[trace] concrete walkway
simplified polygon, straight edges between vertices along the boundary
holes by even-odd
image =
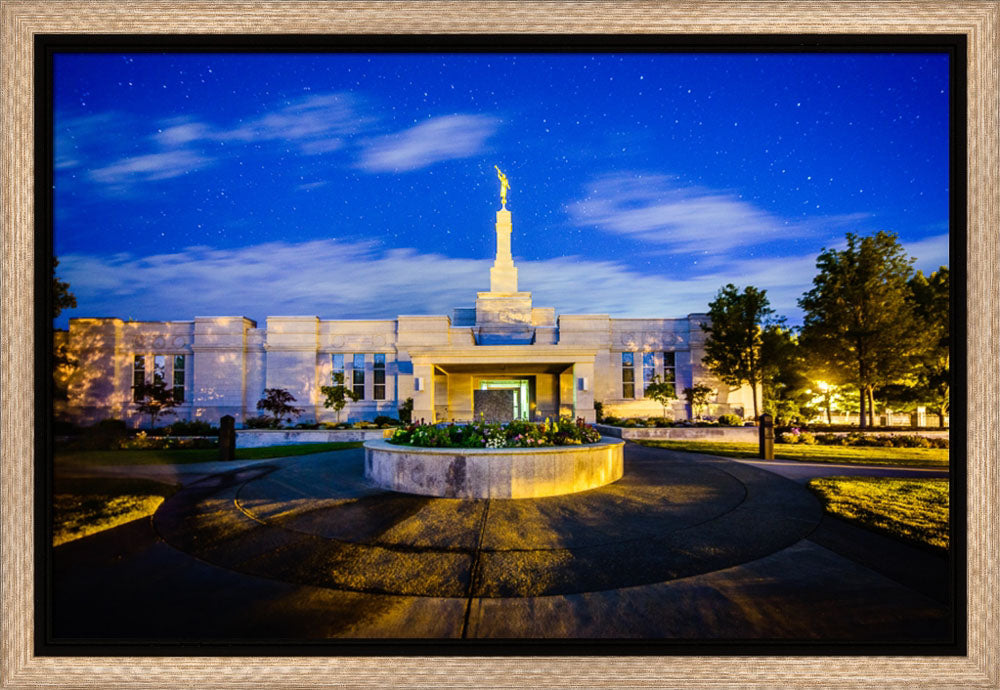
[[[513,500],[436,499],[374,490],[363,481],[361,450],[242,463],[144,467],[131,474],[186,483],[154,516],[54,549],[54,620],[56,636],[65,638],[214,639],[266,640],[341,637],[495,638],[506,637],[841,640],[858,641],[948,641],[949,615],[946,560],[825,517],[814,497],[797,483],[751,463],[627,445],[625,478],[607,487],[563,497]]]

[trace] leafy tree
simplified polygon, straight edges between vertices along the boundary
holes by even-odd
[[[939,426],[944,426],[944,416],[949,413],[950,397],[950,273],[948,267],[943,266],[928,276],[919,271],[909,282],[914,310],[927,336],[925,349],[920,353],[915,386],[919,402],[927,402],[932,404],[939,419]]]
[[[667,405],[677,398],[674,382],[665,380],[661,381],[657,375],[653,375],[651,382],[645,389],[645,396],[659,403],[663,408],[663,417],[666,418]]]
[[[807,358],[794,330],[778,325],[772,325],[765,328],[762,334],[761,359],[762,363],[762,410],[772,416],[776,424],[786,424],[806,421],[818,412],[812,402],[814,397],[810,389],[812,385]]]
[[[708,406],[711,396],[716,392],[710,387],[701,383],[697,383],[691,387],[684,388],[683,394],[694,415],[699,419],[701,418],[701,411]]]
[[[410,397],[398,405],[398,416],[401,421],[408,423],[412,422],[412,416],[414,401],[412,397]]]
[[[143,383],[135,387],[136,409],[142,414],[150,414],[150,429],[155,428],[157,418],[164,414],[173,414],[173,408],[177,406],[179,401],[175,397],[172,387],[168,387],[164,381],[158,379],[150,383]]]
[[[275,427],[279,425],[283,419],[290,421],[292,416],[300,414],[303,410],[290,404],[297,400],[291,393],[284,389],[278,388],[269,388],[264,390],[264,397],[259,400],[256,404],[256,410],[263,412],[268,412],[272,416]]]
[[[346,405],[348,397],[351,401],[357,401],[361,396],[353,391],[353,389],[344,385],[344,376],[343,372],[337,372],[333,374],[334,385],[330,386],[321,386],[320,391],[326,396],[324,403],[324,408],[333,408],[337,414],[337,420],[340,421],[340,412]]]
[[[818,274],[814,277],[813,288],[798,301],[805,314],[801,340],[825,365],[860,390],[860,424],[863,428],[871,423],[875,388],[903,378],[912,371],[923,340],[920,321],[914,313],[908,282],[912,275],[913,259],[905,253],[895,234],[881,231],[863,238],[848,232],[846,250],[825,249],[817,258]]]
[[[748,285],[741,293],[734,284],[727,284],[718,293],[716,297],[709,305],[710,323],[700,326],[706,333],[704,364],[723,382],[737,387],[745,383],[752,388],[754,419],[759,415],[757,389],[763,383],[767,371],[764,358],[765,330],[781,323],[774,315],[764,291]]]
[[[52,359],[52,370],[56,380],[53,389],[53,394],[56,399],[63,400],[68,399],[68,392],[65,386],[61,381],[71,371],[77,366],[78,362],[70,356],[65,345],[59,345],[53,348]],[[69,291],[69,283],[61,280],[56,276],[55,272],[59,260],[53,256],[52,275],[52,319],[57,318],[64,310],[77,307],[76,297]],[[55,376],[61,370],[63,377]]]
[[[56,276],[56,269],[59,263],[57,258],[53,257],[52,272],[52,287],[53,299],[52,303],[53,315],[53,319],[59,316],[63,310],[77,307],[77,301],[74,295],[70,291],[70,287],[69,283],[61,280]]]

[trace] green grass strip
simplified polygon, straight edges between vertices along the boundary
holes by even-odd
[[[907,479],[876,477],[830,477],[810,480],[808,486],[820,499],[828,513],[862,526],[914,544],[925,546],[939,552],[947,552],[949,540],[949,481],[943,478]]]
[[[893,448],[858,446],[837,446],[794,444],[775,444],[775,458],[795,461],[866,465],[944,468],[949,467],[949,450],[932,448]],[[758,444],[751,442],[730,442],[687,440],[643,440],[635,441],[641,445],[688,452],[701,453],[734,458],[759,458]]]
[[[85,466],[141,465],[185,464],[216,461],[220,459],[218,449],[211,449],[139,450],[118,450],[96,451],[56,452],[55,457],[57,463],[66,463]],[[289,457],[361,447],[363,442],[333,442],[327,443],[300,444],[236,449],[236,460],[250,460]]]

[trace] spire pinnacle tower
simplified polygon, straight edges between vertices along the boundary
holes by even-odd
[[[510,211],[506,207],[507,192],[510,187],[507,177],[495,165],[501,185],[501,199],[502,207],[496,214],[496,252],[494,264],[490,271],[490,292],[513,293],[518,291],[517,284],[517,269],[514,265],[511,252],[512,219]]]

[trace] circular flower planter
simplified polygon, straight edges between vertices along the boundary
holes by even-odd
[[[365,441],[365,477],[378,487],[399,492],[451,498],[533,498],[568,494],[587,490],[610,484],[623,476],[623,440],[604,438],[596,444],[527,448],[474,449],[466,448],[429,448],[393,444],[380,440]]]

